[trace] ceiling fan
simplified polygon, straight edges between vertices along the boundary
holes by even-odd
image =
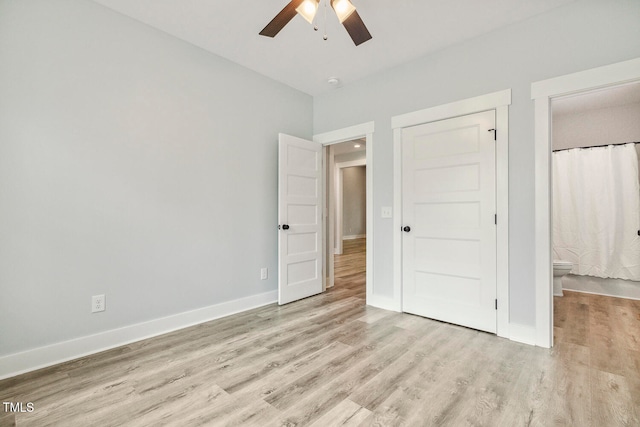
[[[312,24],[321,0],[291,0],[266,26],[259,34],[263,36],[274,37],[294,18],[296,14],[300,14],[304,18]],[[330,3],[338,18],[349,34],[356,46],[357,46],[373,38],[350,0],[324,0]]]

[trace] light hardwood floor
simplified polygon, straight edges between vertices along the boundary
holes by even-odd
[[[338,262],[335,287],[320,295],[284,306],[270,305],[0,382],[0,401],[34,402],[34,413],[0,415],[0,424],[24,426],[154,426],[158,425],[353,426],[440,426],[608,426],[640,426],[640,302],[566,292],[565,298],[555,298],[556,346],[550,350],[515,343],[488,334],[414,316],[364,306],[364,253],[350,250],[364,243],[355,241],[345,246],[345,254]]]
[[[351,284],[350,282],[354,281],[358,284],[362,284],[362,290],[364,293],[364,281],[366,273],[366,238],[356,239],[343,241],[343,254],[334,256],[334,276],[338,285],[343,286]]]

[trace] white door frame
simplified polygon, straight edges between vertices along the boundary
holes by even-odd
[[[553,345],[552,251],[551,230],[551,153],[551,99],[562,96],[636,81],[640,81],[640,58],[630,60],[532,83],[531,88],[531,96],[535,104],[535,240],[535,275],[536,345],[549,348]]]
[[[402,129],[408,127],[495,109],[497,134],[496,147],[496,201],[497,223],[497,271],[496,280],[498,305],[497,314],[497,335],[520,341],[517,336],[510,336],[509,329],[509,250],[508,167],[508,107],[511,103],[511,89],[492,93],[401,115],[392,118],[394,153],[394,208],[393,231],[394,301],[397,311],[402,311],[402,222]]]
[[[335,249],[335,254],[342,254],[343,250],[343,241],[344,235],[343,224],[343,205],[342,201],[343,197],[343,168],[362,166],[366,166],[366,159],[360,159],[362,160],[357,160],[338,163],[335,163],[335,203],[336,201],[335,217],[332,219],[333,210],[329,210],[329,218],[335,222],[335,231],[336,240],[334,245]]]
[[[366,298],[367,304],[370,304],[370,299],[373,294],[373,262],[374,258],[373,245],[373,144],[374,122],[368,122],[320,134],[314,135],[313,141],[320,143],[324,146],[336,144],[362,138],[365,138],[366,150],[366,162],[367,166],[366,175],[366,233],[367,237],[366,242]],[[323,180],[323,200],[326,200],[326,184],[327,180],[325,176]],[[333,272],[333,257],[329,257],[329,269]],[[328,210],[325,209],[323,221],[326,228]],[[323,240],[325,247],[324,253],[326,254],[326,233],[323,233]],[[330,276],[330,286],[333,285],[333,275]],[[324,174],[327,168],[323,166]],[[328,233],[334,233],[331,228]]]

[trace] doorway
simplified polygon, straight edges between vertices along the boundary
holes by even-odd
[[[562,297],[562,289],[625,298],[640,299],[640,236],[636,235],[640,227],[640,192],[638,188],[639,177],[640,129],[640,82],[622,85],[555,98],[551,101],[552,155],[551,191],[552,195],[552,252],[554,264],[565,261],[570,272],[559,280],[554,276],[554,295]]]
[[[365,145],[370,147],[373,141],[374,123],[370,122],[315,135],[311,141],[279,133],[278,230],[279,273],[278,282],[278,302],[283,304],[324,292],[327,288],[328,277],[334,277],[334,258],[328,256],[329,236],[333,236],[333,229],[329,229],[328,213],[330,209],[327,204],[328,181],[333,179],[324,166],[328,163],[329,146],[362,138]],[[366,304],[377,305],[371,299],[373,295],[373,248],[372,244],[373,228],[373,180],[372,149],[365,149],[367,166],[366,173]],[[293,242],[294,251],[289,250],[289,240],[299,240]],[[293,212],[294,220],[301,219],[298,223],[290,221],[290,216]],[[309,230],[300,228],[301,225],[313,227]]]
[[[366,251],[367,223],[366,219],[367,196],[366,161],[367,147],[365,137],[327,146],[327,195],[328,217],[326,256],[328,263],[327,287],[333,287],[336,282],[336,276],[342,279],[357,272],[361,274],[366,271]]]
[[[278,260],[279,264],[278,281],[278,302],[282,305],[324,292],[335,283],[334,265],[335,229],[340,228],[340,248],[344,239],[342,228],[344,214],[342,193],[344,188],[344,169],[362,166],[371,161],[371,150],[365,149],[372,139],[373,123],[368,123],[326,134],[316,135],[312,141],[285,134],[279,134],[278,193]],[[372,262],[371,239],[365,238],[372,233],[372,167],[360,172],[360,197],[363,201],[357,208],[359,234],[351,236],[361,238],[366,249],[366,263],[367,289],[373,284],[369,279]],[[341,215],[340,227],[336,227],[336,211]],[[338,188],[340,196],[335,195]]]
[[[607,367],[623,366],[627,353],[635,348],[634,336],[638,336],[640,321],[635,321],[640,308],[640,234],[640,148],[640,81],[558,97],[551,100],[551,242],[553,266],[553,345],[557,348],[569,345],[588,350],[590,355],[606,354]],[[602,360],[594,356],[588,360],[592,368],[603,369]]]
[[[551,214],[552,210],[551,193],[551,100],[561,97],[640,81],[640,58],[635,59],[533,83],[531,89],[535,110],[535,269],[536,317],[535,344],[542,347],[551,347],[553,343],[553,273],[551,243]]]

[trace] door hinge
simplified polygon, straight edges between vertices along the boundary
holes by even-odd
[[[494,214],[494,224],[497,225],[497,214]]]
[[[497,311],[498,307],[498,301],[499,300],[495,299],[495,308]]]
[[[494,141],[497,141],[497,129],[494,128],[492,129],[487,130],[490,132],[493,131],[494,133]]]

